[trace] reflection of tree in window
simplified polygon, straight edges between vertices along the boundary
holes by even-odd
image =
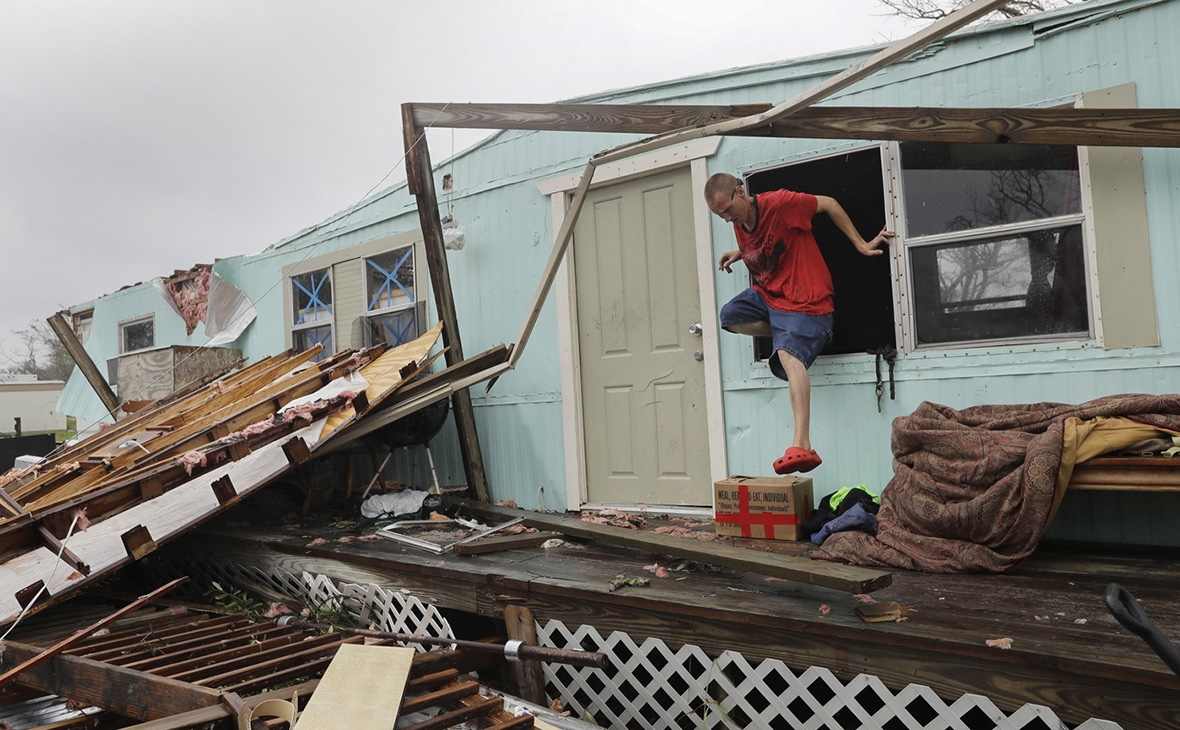
[[[953,232],[980,231],[974,240],[911,248],[919,342],[980,339],[1089,331],[1080,224],[1070,221],[1054,225],[1047,221],[1081,214],[1076,151],[1068,148],[1038,148],[1019,150],[1004,145],[983,151],[964,145],[902,145],[907,218],[911,241]],[[987,235],[988,229],[1046,220],[1045,228]],[[936,292],[927,286],[937,281]]]

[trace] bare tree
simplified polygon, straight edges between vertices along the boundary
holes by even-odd
[[[20,344],[11,350],[7,347],[0,348],[0,369],[16,373],[35,374],[39,380],[67,380],[74,367],[74,363],[68,351],[45,321],[35,320],[26,328],[13,332]]]
[[[881,4],[887,7],[893,15],[916,20],[935,21],[940,19],[968,4],[972,0],[880,0]],[[1012,18],[1052,10],[1071,4],[1077,0],[1011,0],[984,18],[990,20]]]

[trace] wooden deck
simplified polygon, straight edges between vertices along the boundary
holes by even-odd
[[[868,624],[855,613],[862,599],[838,590],[699,565],[675,571],[682,561],[592,542],[570,541],[560,547],[523,549],[479,555],[439,555],[391,541],[355,541],[356,532],[321,525],[293,527],[234,524],[196,532],[177,547],[190,555],[297,573],[309,571],[338,579],[405,589],[439,606],[501,619],[508,604],[527,604],[541,624],[558,619],[571,628],[590,623],[602,634],[620,630],[636,638],[657,637],[671,646],[693,643],[712,655],[734,649],[752,662],[775,657],[792,668],[827,667],[845,682],[862,673],[876,675],[895,693],[911,683],[927,685],[950,703],[965,693],[984,694],[1007,713],[1029,703],[1049,706],[1063,720],[1074,725],[1092,717],[1118,722],[1124,730],[1180,727],[1180,681],[1138,637],[1123,629],[1106,610],[1102,597],[1108,583],[1119,582],[1142,602],[1156,625],[1174,642],[1180,639],[1180,551],[1129,552],[1045,545],[1015,573],[1004,575],[936,575],[895,570],[892,585],[872,594],[877,601],[895,601],[907,611],[905,621]],[[735,540],[731,545],[800,555],[809,544]],[[618,575],[650,578],[650,585],[610,591],[610,582]],[[657,578],[643,568],[657,562],[671,571],[670,578]],[[987,639],[1011,638],[1011,649],[990,648]]]

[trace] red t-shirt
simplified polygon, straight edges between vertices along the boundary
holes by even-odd
[[[817,210],[818,202],[814,195],[783,190],[757,194],[758,222],[753,233],[747,233],[740,224],[734,223],[735,234],[742,257],[750,273],[753,287],[761,293],[769,307],[782,311],[819,315],[833,313],[833,285],[830,273],[811,232],[811,221]]]

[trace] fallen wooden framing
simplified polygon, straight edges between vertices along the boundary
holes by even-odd
[[[409,103],[403,105],[404,138],[410,162],[409,179],[428,241],[436,237],[441,252],[441,226],[428,156],[419,142],[426,127],[602,132],[657,135],[597,154],[587,162],[518,337],[513,347],[508,366],[513,369],[523,352],[572,236],[573,230],[597,166],[712,135],[888,140],[975,143],[1054,144],[1076,146],[1180,147],[1180,111],[1173,109],[1018,109],[984,108],[979,109],[815,107],[811,106],[996,9],[1004,0],[976,0],[921,31],[891,45],[862,62],[776,106],[762,104],[707,106],[675,105],[505,104],[443,104]]]
[[[0,499],[0,624],[8,624],[24,612],[36,611],[73,594],[123,566],[152,552],[161,544],[193,528],[327,448],[350,438],[350,431],[389,404],[391,396],[429,363],[428,354],[442,330],[441,324],[419,339],[396,348],[382,346],[359,351],[343,351],[313,364],[318,348],[301,353],[286,352],[229,374],[201,388],[144,409],[28,469],[4,474]]]
[[[811,106],[994,10],[1004,0],[976,0],[919,32],[893,44],[864,61],[778,105],[693,106],[550,104],[431,104],[409,103],[403,105],[403,135],[407,153],[409,189],[416,197],[424,235],[445,274],[439,208],[423,132],[427,127],[603,132],[657,135],[600,153],[588,161],[561,226],[522,328],[506,363],[476,373],[454,386],[459,389],[484,380],[493,381],[506,370],[514,368],[525,348],[572,237],[574,227],[597,166],[712,135],[724,135],[982,143],[1059,144],[1074,146],[1180,146],[1180,112],[1173,109],[971,109],[815,107]],[[796,580],[827,581],[827,577],[817,578],[815,563],[790,568],[774,567]],[[441,389],[417,397],[438,399],[453,392]],[[886,577],[867,579],[867,586],[883,580],[889,585]],[[454,308],[446,288],[447,308]]]
[[[1006,109],[1002,108],[885,107],[816,106],[805,108],[765,126],[723,133],[727,136],[747,136],[818,139],[858,139],[882,141],[912,141],[969,144],[1044,144],[1086,146],[1180,147],[1180,109],[1112,109],[1064,107]],[[727,106],[598,105],[584,104],[450,104],[414,103],[413,115],[417,124],[456,128],[661,134],[671,126],[688,126],[752,115],[770,109],[770,104]]]
[[[343,647],[359,647],[362,637],[338,634],[310,635],[295,626],[284,627],[270,620],[254,622],[242,616],[209,614],[174,608],[165,610],[146,609],[112,625],[109,634],[91,637],[36,669],[19,674],[14,682],[29,689],[61,696],[137,721],[136,730],[179,730],[204,727],[237,728],[236,718],[267,700],[291,700],[295,695],[304,703],[316,702],[321,677]],[[477,682],[462,680],[459,674],[496,665],[504,658],[482,652],[461,649],[449,652],[418,653],[412,657],[404,696],[399,703],[402,716],[433,708],[437,715],[409,726],[420,730],[452,728],[465,721],[482,728],[532,728],[532,715],[516,717],[504,710],[501,698],[485,696]],[[32,628],[17,641],[6,641],[0,661],[6,670],[42,653],[42,646],[55,644],[72,631],[77,619]],[[377,641],[376,646],[391,646],[393,641]],[[368,677],[379,686],[383,678]]]
[[[573,537],[590,539],[652,553],[694,560],[774,577],[842,590],[857,594],[867,593],[890,586],[892,573],[873,569],[761,552],[715,543],[704,545],[695,541],[668,535],[651,533],[582,521],[579,517],[533,512],[512,508],[485,504],[459,499],[459,503],[465,511],[486,519],[523,518],[523,525],[539,529],[555,531]]]

